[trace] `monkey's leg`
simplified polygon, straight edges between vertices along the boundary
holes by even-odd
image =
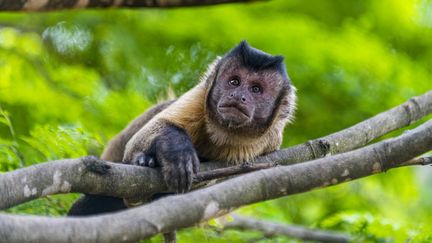
[[[67,215],[70,216],[84,216],[98,214],[113,212],[125,209],[127,208],[121,198],[110,197],[108,196],[88,195],[84,195],[75,202],[72,206]]]

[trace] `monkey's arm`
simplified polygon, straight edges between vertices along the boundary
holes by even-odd
[[[154,106],[131,122],[130,124],[110,141],[104,151],[101,157],[104,160],[115,162],[120,162],[122,161],[126,143],[130,140],[130,138],[156,115],[175,101],[167,101]],[[85,195],[74,203],[68,213],[69,216],[81,216],[112,212],[128,208],[124,204],[124,202],[122,198],[94,195]]]
[[[166,108],[174,102],[174,100],[170,100],[172,101],[167,101],[156,105],[151,108],[142,114],[134,120],[124,129],[109,142],[101,156],[101,159],[114,162],[121,162],[123,158],[126,144],[130,139],[136,133],[156,115]]]
[[[124,153],[123,162],[152,167],[161,166],[163,176],[168,188],[179,193],[190,189],[193,173],[197,171],[199,166],[198,156],[192,141],[203,139],[197,135],[205,130],[204,123],[204,112],[206,88],[204,83],[200,83],[183,95],[175,102],[162,112],[158,114],[137,132],[133,136],[126,144]]]
[[[161,166],[164,179],[169,189],[178,192],[184,192],[190,189],[192,182],[194,173],[197,173],[199,166],[199,160],[191,139],[185,130],[162,119],[153,120],[133,136],[127,144],[123,160],[126,163],[152,167]]]

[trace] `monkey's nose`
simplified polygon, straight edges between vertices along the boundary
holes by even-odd
[[[232,92],[234,93],[230,93],[230,98],[233,98],[244,103],[247,101],[246,96],[238,93]]]

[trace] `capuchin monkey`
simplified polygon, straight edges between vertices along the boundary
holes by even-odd
[[[155,106],[136,119],[110,142],[100,158],[109,161],[121,161],[128,164],[150,167],[160,167],[165,182],[170,190],[179,193],[186,192],[191,188],[194,174],[198,172],[200,161],[216,160],[225,161],[232,165],[250,161],[259,156],[277,150],[281,146],[283,129],[293,116],[296,100],[296,90],[289,79],[282,56],[274,56],[249,46],[245,40],[221,57],[215,60],[197,85],[175,101],[168,101]],[[126,208],[123,199],[112,197],[85,195],[72,206],[69,215],[88,215],[115,211]]]

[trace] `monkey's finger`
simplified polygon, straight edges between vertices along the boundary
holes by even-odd
[[[192,158],[193,173],[195,173],[195,174],[199,172],[199,170],[200,162],[198,157],[196,153],[195,153]]]
[[[142,156],[144,157],[144,165],[142,166],[149,167],[149,160],[151,157],[147,155]]]
[[[141,152],[139,152],[139,153],[135,155],[133,160],[132,163],[140,166],[145,166],[145,154]]]
[[[192,186],[193,178],[193,161],[189,161],[191,162],[187,163],[185,167],[187,187],[187,191],[189,191]],[[190,159],[193,160],[193,157]]]
[[[148,166],[152,168],[155,168],[156,167],[156,163],[154,158],[152,157],[150,157],[148,161]]]
[[[142,166],[147,166],[146,161],[144,156],[140,156],[139,159],[138,164]]]
[[[179,180],[178,187],[178,192],[180,193],[184,193],[187,188],[186,187],[187,181],[186,183],[187,178],[185,177],[187,177],[185,169],[185,164],[186,158],[182,158],[185,159],[179,163],[178,166],[178,176]]]
[[[167,165],[163,167],[162,168],[162,172],[165,183],[170,191],[172,191],[176,192],[178,188],[177,186],[178,184],[178,177],[176,172],[175,174],[176,167],[171,165]]]

